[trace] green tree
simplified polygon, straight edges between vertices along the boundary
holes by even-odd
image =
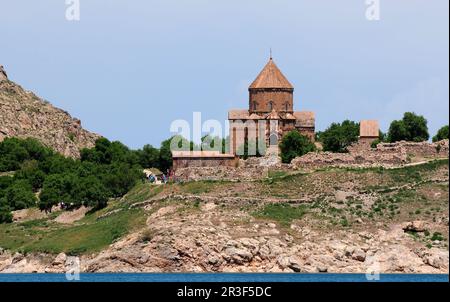
[[[305,136],[301,135],[298,131],[294,130],[286,134],[282,139],[279,146],[280,147],[281,157],[283,163],[289,163],[296,157],[301,156],[309,152],[312,152],[316,150],[315,145]]]
[[[74,207],[78,207],[82,205],[87,207],[91,207],[96,210],[106,207],[110,194],[108,190],[98,178],[94,176],[90,176],[83,178],[79,178],[79,181],[75,185],[74,192]]]
[[[159,150],[150,145],[145,145],[142,150],[139,150],[138,153],[139,158],[139,162],[142,167],[147,168],[158,167],[159,165]]]
[[[0,198],[4,196],[4,190],[8,188],[13,182],[13,177],[7,176],[0,176]]]
[[[37,199],[33,192],[32,187],[28,181],[24,180],[17,180],[12,183],[5,191],[5,195],[6,201],[10,207],[14,210],[19,210],[35,206],[36,205]]]
[[[349,120],[346,120],[341,123],[332,123],[325,131],[321,132],[319,137],[321,142],[323,146],[323,151],[340,152],[348,152],[347,148],[353,143],[358,141],[359,137],[359,123],[354,122]]]
[[[102,176],[103,183],[105,187],[109,189],[110,192],[113,197],[120,197],[127,193],[138,181],[144,177],[143,173],[141,168],[137,166],[130,166],[123,163],[116,162],[109,167],[107,173]]]
[[[437,133],[433,138],[433,142],[436,142],[445,139],[449,139],[449,125],[446,125],[439,129]]]
[[[21,144],[19,139],[15,138],[7,138],[2,142],[0,144],[0,171],[14,171],[19,169],[21,163],[25,160],[29,158],[28,152]]]
[[[27,160],[36,160],[41,161],[53,155],[53,151],[50,149],[44,146],[39,142],[37,140],[29,138],[25,139],[13,138],[7,138],[2,142],[0,144],[0,171],[13,171],[18,170],[23,162]]]
[[[429,136],[427,124],[427,120],[422,116],[417,115],[411,112],[405,112],[402,120],[394,120],[391,124],[389,128],[388,135],[388,140],[391,142],[402,141],[400,140],[419,142],[428,140]]]
[[[173,161],[171,149],[170,144],[171,146],[171,138],[162,142],[161,145],[159,155],[159,164],[158,168],[164,173],[168,170],[167,169],[171,168],[173,164]]]
[[[44,181],[46,176],[44,172],[39,168],[39,162],[35,160],[27,160],[21,165],[21,169],[14,174],[14,179],[23,179],[28,181],[31,185],[34,191],[38,191],[37,190],[42,187]]]
[[[0,198],[0,224],[3,223],[11,223],[13,220],[13,216],[11,212],[11,209],[8,204],[5,198]]]
[[[73,197],[73,193],[76,186],[76,176],[72,174],[55,174],[48,176],[44,182],[42,190],[40,194],[39,207],[42,210],[47,212],[51,210],[52,207],[60,203],[64,203],[69,208],[74,205],[76,201]]]

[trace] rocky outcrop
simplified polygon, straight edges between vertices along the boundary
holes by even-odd
[[[79,157],[79,153],[80,149],[93,147],[95,142],[100,136],[96,134],[84,130],[81,125],[81,121],[70,116],[70,114],[60,109],[56,108],[47,102],[41,99],[31,92],[26,91],[21,87],[8,79],[2,67],[0,70],[0,142],[6,137],[31,137],[39,140],[56,151],[66,156],[75,157]]]
[[[0,66],[0,81],[7,80],[8,78],[5,70],[4,69],[4,68],[1,64]]]
[[[449,258],[446,246],[428,248],[403,231],[403,226],[395,223],[389,227],[362,231],[352,230],[329,230],[325,232],[300,224],[292,223],[288,231],[275,223],[261,222],[238,210],[218,211],[215,204],[203,204],[198,211],[178,215],[183,208],[179,203],[154,210],[150,207],[145,210],[154,212],[148,217],[146,229],[128,235],[98,254],[81,256],[79,259],[62,254],[57,255],[31,254],[26,256],[16,253],[0,252],[0,272],[64,272],[79,260],[79,269],[83,272],[291,272],[365,273],[374,271],[381,273],[448,273]]]

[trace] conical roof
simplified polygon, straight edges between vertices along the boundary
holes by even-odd
[[[265,66],[258,76],[250,86],[249,89],[270,88],[282,88],[291,89],[295,88],[291,84],[283,74],[274,62],[271,57],[269,61]]]

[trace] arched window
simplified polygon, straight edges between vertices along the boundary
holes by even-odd
[[[253,102],[253,110],[256,111],[257,109],[257,102]]]
[[[269,143],[271,146],[278,145],[278,135],[276,133],[272,133],[269,137]]]
[[[285,104],[285,111],[288,111],[289,109],[289,105],[287,101]]]
[[[268,106],[269,107],[269,111],[272,111],[273,109],[273,102],[271,101],[269,101]]]

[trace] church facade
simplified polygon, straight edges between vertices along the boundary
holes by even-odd
[[[278,149],[278,144],[284,135],[290,131],[296,130],[307,137],[314,142],[315,134],[315,116],[314,112],[308,111],[294,111],[294,88],[277,66],[271,57],[269,61],[253,82],[249,87],[249,98],[248,109],[229,111],[228,116],[230,128],[230,153],[237,154],[246,140],[253,140],[261,144],[264,144],[267,150],[274,149]]]

